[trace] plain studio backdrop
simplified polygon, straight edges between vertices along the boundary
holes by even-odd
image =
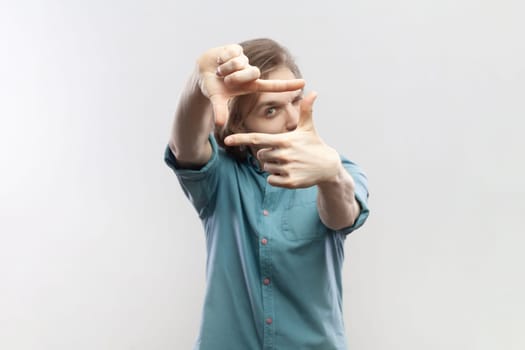
[[[345,243],[344,310],[350,349],[524,350],[525,346],[525,232],[523,214],[525,207],[525,31],[523,2],[519,0],[486,1],[372,0],[298,2],[270,1],[41,1],[2,1],[0,11],[0,348],[7,350],[59,350],[190,349],[197,335],[205,284],[205,244],[202,226],[163,158],[178,97],[198,55],[208,48],[256,37],[272,37],[290,48],[302,69],[309,89],[319,92],[313,119],[323,140],[363,167],[369,176],[371,216],[363,228],[351,234]]]

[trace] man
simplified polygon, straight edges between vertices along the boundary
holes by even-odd
[[[170,141],[165,156],[166,163],[175,171],[184,192],[198,212],[206,232],[207,254],[207,286],[200,332],[195,348],[200,350],[303,349],[327,350],[347,348],[343,322],[341,270],[344,256],[343,245],[347,234],[361,226],[368,216],[366,177],[357,165],[342,157],[316,134],[312,119],[312,107],[317,94],[311,93],[303,98],[304,81],[297,66],[286,49],[271,39],[255,39],[236,45],[228,45],[208,50],[197,60],[197,67],[180,98]]]

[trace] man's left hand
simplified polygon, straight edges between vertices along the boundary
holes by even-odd
[[[338,152],[324,143],[315,130],[312,115],[312,109],[317,93],[311,93],[301,101],[299,122],[296,129],[290,132],[276,134],[254,133],[240,133],[228,136],[224,142],[229,146],[237,146],[244,145],[259,148],[256,155],[264,170],[270,174],[267,179],[268,183],[274,186],[289,188],[304,188],[323,183],[335,181],[342,170],[342,166]]]

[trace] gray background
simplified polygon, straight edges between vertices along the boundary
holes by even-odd
[[[8,350],[36,349],[190,349],[197,333],[204,287],[205,246],[201,225],[173,175],[162,162],[178,95],[198,55],[208,48],[264,35],[279,40],[293,51],[308,83],[307,88],[318,91],[314,120],[324,140],[361,165],[369,175],[372,213],[367,224],[347,239],[344,275],[344,312],[351,350],[397,349],[525,349],[525,273],[523,211],[525,207],[524,125],[525,111],[525,7],[522,1],[445,0],[305,1],[298,2],[270,1],[48,1],[2,1],[0,11],[0,348]]]

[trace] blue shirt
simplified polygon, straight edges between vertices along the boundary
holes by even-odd
[[[214,137],[210,136],[213,153],[211,159],[199,170],[184,169],[177,166],[177,161],[168,146],[165,155],[165,161],[175,172],[184,192],[197,211],[205,229],[207,254],[206,275],[207,283],[200,331],[194,350],[250,350],[254,349],[301,350],[347,350],[342,309],[342,269],[344,254],[343,246],[346,235],[361,226],[368,216],[366,177],[357,165],[341,157],[342,163],[355,181],[355,196],[361,207],[361,213],[353,226],[337,231],[329,229],[320,220],[316,202],[317,186],[301,189],[285,189],[269,185],[266,180],[268,174],[260,169],[255,159],[250,155],[245,161],[238,161],[219,148]]]

